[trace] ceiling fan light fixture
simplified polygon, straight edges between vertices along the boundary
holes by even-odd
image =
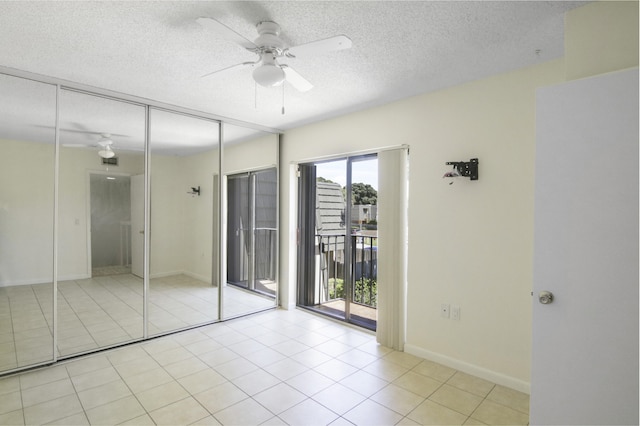
[[[110,146],[106,146],[105,148],[99,151],[98,150],[98,155],[103,158],[111,158],[115,156],[115,152],[112,150]]]
[[[285,74],[281,67],[274,64],[267,63],[260,66],[256,68],[253,72],[253,77],[256,82],[257,83],[265,87],[272,87],[277,86],[283,83],[285,79]]]
[[[110,134],[102,134],[102,139],[97,143],[103,148],[98,151],[98,155],[103,158],[111,158],[115,156],[115,152],[112,150],[111,146],[113,142],[110,138]]]

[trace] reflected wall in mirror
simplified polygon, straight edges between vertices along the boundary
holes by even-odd
[[[223,165],[225,173],[224,195],[226,216],[224,234],[225,240],[225,255],[222,261],[225,268],[223,272],[226,282],[222,292],[222,312],[225,319],[275,307],[277,303],[278,249],[278,203],[277,190],[278,134],[260,134],[241,139],[233,136],[243,130],[235,126],[225,125],[225,137],[230,134],[229,142],[223,145]]]
[[[59,356],[64,357],[143,338],[143,280],[141,276],[143,257],[143,235],[132,231],[144,222],[144,194],[145,106],[63,89],[60,94],[60,133],[58,217],[58,332],[57,347]]]
[[[0,74],[0,154],[4,163],[0,170],[0,372],[45,362],[53,359],[53,280],[54,232],[55,129],[56,91],[55,86]]]
[[[150,247],[149,314],[148,327],[149,335],[155,335],[219,320],[219,295],[215,271],[219,253],[216,232],[218,221],[218,195],[213,176],[218,174],[219,156],[219,126],[217,122],[152,108],[150,115],[150,168],[151,172]]]

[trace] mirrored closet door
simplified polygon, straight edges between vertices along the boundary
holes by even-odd
[[[245,138],[239,136],[246,130],[235,126],[225,125],[225,135],[231,142],[224,144],[223,158],[224,176],[223,184],[224,206],[223,218],[224,256],[222,263],[225,268],[223,274],[225,278],[222,290],[222,318],[230,318],[275,307],[277,303],[278,249],[278,174],[277,170],[278,154],[278,136],[274,134],[262,134]]]
[[[56,86],[0,74],[0,155],[4,163],[0,170],[0,372],[47,362],[53,360],[53,324],[54,224],[55,134]]]
[[[148,310],[148,335],[156,335],[219,320],[219,301],[218,280],[215,274],[219,253],[216,232],[218,224],[218,193],[213,177],[218,174],[219,162],[219,122],[152,108],[150,114],[150,188],[151,192],[150,227],[150,262]]]
[[[11,372],[152,337],[276,307],[278,298],[278,135],[162,107],[102,92],[98,94],[65,85],[40,82],[40,78],[0,74],[0,154],[5,162],[0,171],[0,374]]]
[[[137,231],[144,222],[145,126],[145,106],[69,90],[62,90],[60,94],[58,205],[57,307],[58,321],[57,350],[61,358],[143,338],[143,279],[140,272],[143,268],[143,236]]]

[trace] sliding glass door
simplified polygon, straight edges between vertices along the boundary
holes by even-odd
[[[298,277],[298,304],[316,311],[372,329],[376,329],[377,282],[377,158],[375,154],[300,166],[299,205],[300,242],[298,257],[299,272]]]

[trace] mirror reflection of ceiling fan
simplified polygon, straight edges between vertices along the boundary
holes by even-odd
[[[61,129],[61,131],[70,131],[76,133],[83,133],[91,135],[99,135],[99,140],[95,143],[62,143],[62,146],[72,148],[76,147],[99,148],[98,155],[103,158],[111,158],[115,156],[115,153],[113,149],[113,143],[112,136],[124,137],[128,137],[125,135],[85,131],[69,130]]]
[[[87,147],[92,148],[99,147],[98,155],[103,158],[111,158],[115,156],[112,146],[113,144],[112,135],[108,133],[100,133],[100,139],[94,144],[62,143],[62,146],[70,148],[81,147]]]
[[[117,133],[96,132],[83,128],[85,127],[77,123],[71,123],[71,126],[76,127],[78,129],[60,128],[61,133],[81,134],[93,136],[96,135],[100,138],[95,142],[87,142],[83,143],[71,142],[65,142],[65,140],[73,139],[70,137],[68,138],[64,136],[61,137],[61,145],[66,148],[98,148],[98,155],[103,158],[113,158],[116,154],[113,148],[113,137],[115,136],[119,138],[127,138],[130,136]],[[36,125],[36,127],[43,127],[49,129],[53,128],[50,126],[46,126]],[[127,150],[131,151],[132,149],[128,148]]]
[[[89,130],[79,123],[69,123],[71,127],[75,127],[78,129],[72,129],[63,127],[59,129],[61,133],[70,133],[75,134],[96,135],[100,138],[95,142],[79,143],[71,142],[64,142],[67,138],[63,136],[61,139],[61,146],[68,148],[99,148],[98,155],[103,158],[111,158],[115,156],[115,152],[113,149],[113,141],[112,137],[124,138],[128,138],[128,135],[113,133],[98,132]],[[50,126],[44,126],[36,125],[38,127],[53,128]]]
[[[235,42],[249,51],[259,55],[255,62],[246,62],[230,66],[204,75],[204,77],[218,73],[236,69],[253,68],[253,78],[257,84],[267,87],[279,86],[286,81],[299,91],[305,92],[313,88],[313,85],[292,68],[282,62],[286,59],[315,55],[323,53],[351,48],[353,42],[346,35],[340,35],[295,46],[289,47],[280,37],[281,28],[277,23],[270,21],[263,21],[257,24],[256,28],[259,36],[252,42],[232,29],[212,18],[201,17],[196,20],[201,26],[220,38]]]
[[[98,142],[101,148],[98,152],[98,155],[103,158],[111,158],[115,156],[115,152],[112,150],[112,146],[113,142],[110,137],[110,134],[101,134],[101,138]]]

